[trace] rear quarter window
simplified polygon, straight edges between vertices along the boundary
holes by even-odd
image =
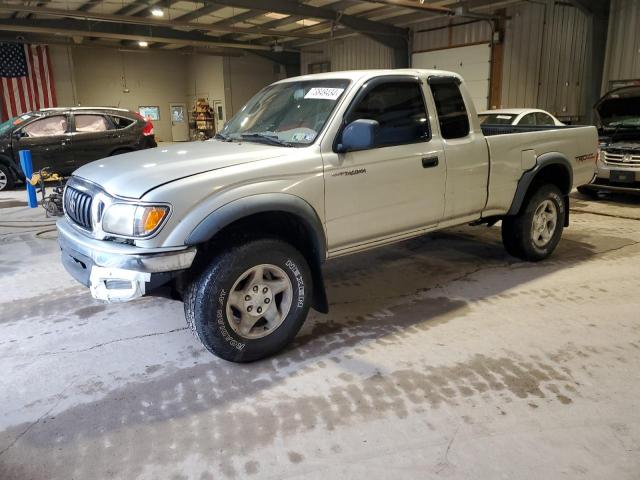
[[[135,123],[135,120],[133,119],[117,116],[112,116],[110,117],[116,129],[121,129],[126,128]]]

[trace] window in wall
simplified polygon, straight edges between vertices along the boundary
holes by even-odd
[[[105,131],[109,129],[109,125],[106,118],[100,115],[80,114],[81,115],[75,114],[75,130],[78,132],[82,132],[86,133],[91,132],[100,132]]]
[[[470,131],[469,119],[465,104],[456,79],[449,77],[433,77],[428,80],[435,102],[442,136],[446,139],[451,139],[462,138],[468,135]]]
[[[426,110],[421,89],[418,83],[406,82],[395,82],[391,81],[372,88],[350,113],[347,122],[351,122],[358,119],[368,119],[377,121],[380,125],[379,135],[377,139],[377,146],[387,146],[425,141],[429,139],[429,129]]]
[[[47,117],[25,126],[23,131],[30,137],[42,137],[62,135],[67,131],[67,119],[65,115],[57,115],[55,116]]]

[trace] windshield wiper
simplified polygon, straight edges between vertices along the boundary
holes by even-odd
[[[269,135],[261,133],[244,133],[246,134],[241,134],[241,138],[247,140],[253,140],[273,145],[289,147],[294,146],[290,143],[280,139],[274,135]]]

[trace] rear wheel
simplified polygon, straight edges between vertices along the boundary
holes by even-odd
[[[566,216],[565,205],[561,191],[554,185],[543,185],[531,196],[522,210],[518,215],[504,218],[502,224],[502,237],[504,246],[508,253],[523,260],[538,261],[548,257],[555,249],[561,237]]]
[[[15,184],[15,178],[12,172],[9,167],[4,164],[0,163],[0,191],[12,189]]]
[[[306,318],[311,302],[312,283],[310,270],[303,255],[289,244],[277,239],[259,239],[226,248],[208,261],[195,276],[186,289],[184,302],[186,319],[193,332],[209,351],[226,360],[237,362],[247,362],[256,360],[278,353],[294,338]]]

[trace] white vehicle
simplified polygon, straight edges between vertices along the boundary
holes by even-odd
[[[507,125],[530,126],[563,126],[565,125],[548,112],[538,109],[529,109],[522,108],[518,109],[498,109],[479,112],[479,116],[481,125]]]
[[[445,71],[408,69],[336,72],[285,79],[262,90],[210,141],[169,146],[122,155],[80,167],[67,183],[64,195],[65,218],[57,223],[64,267],[97,298],[106,301],[130,301],[169,281],[183,296],[187,321],[199,339],[214,354],[231,361],[252,361],[278,352],[294,338],[311,308],[327,313],[329,307],[320,266],[327,260],[461,224],[502,224],[502,240],[509,254],[531,261],[543,260],[554,251],[569,220],[569,193],[575,185],[587,183],[594,175],[598,139],[595,127],[522,128],[497,126],[482,127],[461,76]]]

